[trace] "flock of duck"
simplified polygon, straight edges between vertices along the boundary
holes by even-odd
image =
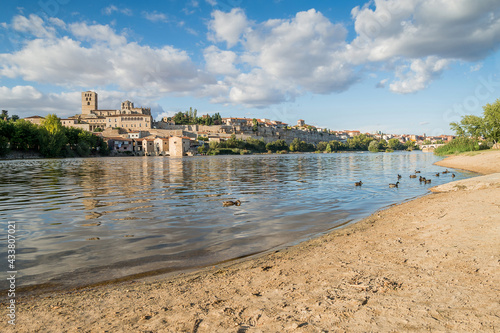
[[[223,203],[223,207],[236,206],[240,206],[241,204],[240,200],[237,200],[233,201],[224,201]],[[399,173],[396,178],[398,179],[396,183],[390,183],[389,186],[391,188],[398,188],[399,184],[399,179],[403,178],[402,177]],[[419,176],[419,179],[420,183],[429,184],[431,183],[431,180],[421,176]],[[418,174],[422,172],[420,171],[415,170],[414,174],[413,174],[408,177],[413,178],[417,178],[417,174]],[[355,182],[355,186],[362,186],[364,182],[360,181],[359,182]],[[441,174],[446,174],[450,173],[447,168],[445,171],[441,172]],[[435,175],[437,177],[441,176],[439,172],[438,171]],[[451,177],[454,178],[456,174],[452,173],[451,172]]]
[[[398,179],[396,183],[390,183],[389,186],[391,188],[396,188],[400,185],[399,180],[403,177],[399,174],[398,173],[397,178]],[[429,184],[431,183],[431,180],[421,176],[419,176],[419,179],[420,183]],[[421,171],[419,171],[415,170],[414,174],[413,174],[408,177],[413,178],[417,178],[417,174],[421,173]],[[360,181],[359,182],[355,182],[355,186],[362,186],[364,182]],[[447,168],[445,171],[441,172],[441,174],[446,174],[450,173],[450,170],[449,172]],[[435,175],[437,177],[441,176],[439,172],[438,171]],[[452,173],[451,172],[451,177],[454,178],[456,174]]]

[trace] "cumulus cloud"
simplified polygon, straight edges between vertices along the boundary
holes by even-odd
[[[291,100],[302,93],[309,91],[322,94],[342,91],[358,80],[356,73],[345,57],[346,38],[347,32],[341,24],[333,24],[319,12],[312,10],[297,13],[293,19],[274,19],[250,26],[245,17],[246,26],[240,26],[239,30],[231,30],[232,34],[220,39],[228,42],[228,47],[238,41],[242,42],[243,52],[226,54],[218,49],[214,54],[214,48],[206,48],[207,67],[210,63],[212,68],[220,68],[218,73],[222,73],[222,66],[231,77],[226,77],[224,81],[230,88],[226,99],[219,97],[214,100],[223,100],[228,103],[259,107]],[[236,59],[251,70],[234,77]],[[211,27],[216,27],[220,12],[216,11]],[[241,13],[241,9],[234,9],[228,14],[231,18]],[[222,55],[227,56],[223,60]]]
[[[211,30],[208,36],[209,40],[217,42],[226,42],[229,49],[230,48],[237,44],[242,34],[249,25],[246,15],[242,9],[238,8],[234,8],[228,13],[217,10],[211,13],[212,19],[209,24],[209,29]]]
[[[12,28],[17,31],[20,32],[28,33],[38,38],[55,38],[55,33],[56,31],[54,27],[48,26],[45,23],[40,17],[32,13],[28,18],[22,15],[18,15],[13,18],[12,24]]]
[[[451,61],[444,59],[440,59],[434,56],[429,56],[425,60],[419,59],[412,60],[410,66],[401,66],[397,69],[396,76],[398,78],[395,82],[390,84],[390,91],[397,93],[412,93],[423,89],[435,78],[439,76]]]
[[[367,5],[352,9],[352,15],[357,35],[347,48],[349,56],[353,64],[365,65],[376,62],[386,62],[399,63],[395,73],[396,80],[390,86],[390,90],[397,93],[410,93],[426,88],[451,63],[458,60],[473,61],[484,58],[500,46],[500,2],[493,0],[474,2],[463,0],[438,0],[434,1],[416,0],[403,1],[393,0],[375,0],[373,6]]]
[[[235,63],[237,59],[237,53],[230,51],[224,51],[212,45],[208,47],[204,50],[204,56],[206,63],[206,67],[207,71],[213,74],[218,75],[234,75],[239,73],[235,66]]]
[[[70,116],[78,113],[80,107],[80,92],[76,92],[55,94],[43,94],[32,86],[16,86],[11,88],[2,86],[0,88],[0,99],[2,109],[8,110],[11,115],[17,115],[22,118],[28,117],[34,115],[45,116],[51,113],[55,113],[60,117]]]
[[[112,28],[107,25],[103,25],[97,24],[89,25],[85,23],[75,23],[70,25],[68,25],[73,35],[79,39],[83,40],[109,43],[111,45],[122,45],[126,43],[126,37],[116,34]]]
[[[21,78],[27,81],[73,87],[77,86],[88,87],[114,85],[125,91],[139,91],[146,96],[158,96],[165,93],[174,92],[183,92],[197,90],[205,84],[216,83],[212,77],[199,69],[192,61],[186,52],[170,46],[155,48],[140,45],[134,42],[128,42],[125,36],[119,35],[107,25],[89,25],[85,23],[75,23],[69,25],[69,30],[73,35],[60,38],[39,38],[27,41],[22,49],[10,54],[0,54],[0,76],[12,78]],[[82,41],[88,42],[88,46],[83,46]]]
[[[351,14],[354,27],[354,38],[350,37],[345,24],[334,23],[315,9],[299,12],[287,19],[277,18],[259,22],[250,20],[243,9],[214,10],[207,25],[208,46],[204,40],[198,45],[203,53],[204,63],[195,63],[187,51],[168,45],[154,47],[129,41],[127,35],[116,31],[109,25],[79,22],[68,24],[57,18],[43,19],[35,15],[14,17],[11,23],[1,24],[5,29],[28,35],[16,51],[0,54],[0,77],[64,86],[71,89],[112,86],[132,96],[150,101],[171,93],[210,98],[213,103],[218,103],[262,107],[289,101],[304,93],[327,94],[344,91],[371,73],[384,72],[383,79],[376,86],[400,94],[413,93],[426,88],[455,62],[479,62],[500,46],[500,2],[493,0],[474,2],[467,0],[374,0],[352,10]],[[154,22],[164,22],[168,20],[167,14],[156,12],[142,12],[144,18]],[[111,4],[103,10],[104,14],[119,12],[119,8]],[[217,1],[205,0],[209,5],[217,6]],[[190,6],[195,9],[199,4],[195,1]]]

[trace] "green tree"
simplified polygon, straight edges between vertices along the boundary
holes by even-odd
[[[361,135],[354,136],[354,137],[347,140],[347,144],[349,149],[352,150],[368,150],[368,146],[369,144],[373,139],[369,137],[364,134],[359,134]]]
[[[8,115],[8,111],[6,110],[1,110],[0,119],[7,120],[9,119]]]
[[[20,150],[37,149],[39,146],[39,138],[38,133],[39,131],[36,125],[35,125],[30,122],[23,119],[21,119],[11,123],[13,123],[14,132],[11,141],[11,146],[13,149]]]
[[[398,150],[400,150],[404,148],[403,144],[399,141],[400,140],[396,138],[392,138],[388,141],[387,145],[389,149]]]
[[[214,114],[213,119],[213,124],[216,125],[221,125],[222,123],[222,118],[220,114],[219,113],[215,113],[217,114]]]
[[[0,156],[2,156],[6,155],[9,151],[9,140],[5,137],[1,135],[0,136]]]
[[[3,118],[0,117],[0,136],[2,136],[6,138],[9,141],[13,138],[15,131],[14,123],[3,119]]]
[[[381,150],[386,150],[388,146],[387,141],[385,139],[381,139],[378,143],[378,149]]]
[[[454,122],[450,123],[451,128],[456,132],[458,136],[469,136],[476,139],[482,136],[486,136],[485,129],[485,120],[481,117],[473,115],[464,115],[459,123]]]
[[[272,151],[272,152],[283,151],[288,151],[289,149],[288,145],[287,145],[285,140],[282,140],[280,139],[273,142],[271,142],[266,145],[266,149]]]
[[[67,139],[64,132],[64,128],[61,123],[59,118],[55,114],[51,114],[46,117],[42,122],[40,133],[40,152],[46,157],[57,157],[61,155],[62,148],[63,148],[67,141]]]
[[[484,113],[483,111],[484,117],[484,129],[483,133],[485,137],[491,140],[496,144],[500,139],[500,99],[497,99],[495,103],[491,104],[487,104],[483,107]]]
[[[405,145],[406,149],[407,150],[411,151],[415,149],[416,148],[415,146],[415,142],[411,140],[407,140],[409,141],[406,141],[404,145]]]
[[[322,141],[317,144],[316,149],[318,151],[325,151],[328,145],[328,142],[324,142]]]
[[[344,144],[342,142],[334,140],[333,140],[329,142],[329,144],[331,147],[332,151],[336,151],[343,150],[346,148]]]
[[[258,122],[256,118],[253,118],[252,121],[252,130],[253,132],[257,132],[258,130]]]
[[[379,150],[379,142],[375,140],[374,140],[370,142],[368,146],[368,150],[371,152],[378,152]]]
[[[266,143],[261,139],[252,138],[248,138],[244,143],[244,144],[243,148],[246,149],[258,152],[265,152],[266,150]]]

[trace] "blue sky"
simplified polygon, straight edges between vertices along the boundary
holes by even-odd
[[[99,93],[99,108],[118,108],[121,101],[130,99],[138,106],[151,107],[155,118],[196,107],[199,114],[220,112],[222,116],[269,118],[295,124],[298,119],[305,119],[306,123],[335,130],[354,129],[370,132],[440,135],[452,133],[448,124],[466,114],[481,114],[483,105],[494,102],[500,95],[500,3],[496,0],[473,1],[464,0],[304,1],[223,0],[116,2],[88,1],[84,7],[74,0],[42,0],[38,1],[12,1],[4,4],[0,17],[0,108],[23,117],[53,113],[63,117],[80,113],[80,91],[93,90]]]

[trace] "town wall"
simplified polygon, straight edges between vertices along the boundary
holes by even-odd
[[[217,136],[223,138],[228,138],[234,134],[236,138],[245,140],[249,138],[263,139],[266,143],[275,141],[279,139],[285,140],[289,144],[296,138],[304,142],[316,144],[322,141],[326,141],[339,140],[339,138],[333,134],[313,131],[307,131],[296,129],[290,129],[275,127],[259,127],[255,133],[250,126],[246,126],[236,125],[232,126],[226,125],[213,125],[209,126],[201,125],[172,125],[159,122],[156,130],[151,130],[152,133],[157,130],[158,136],[187,136],[195,138],[199,136]]]

